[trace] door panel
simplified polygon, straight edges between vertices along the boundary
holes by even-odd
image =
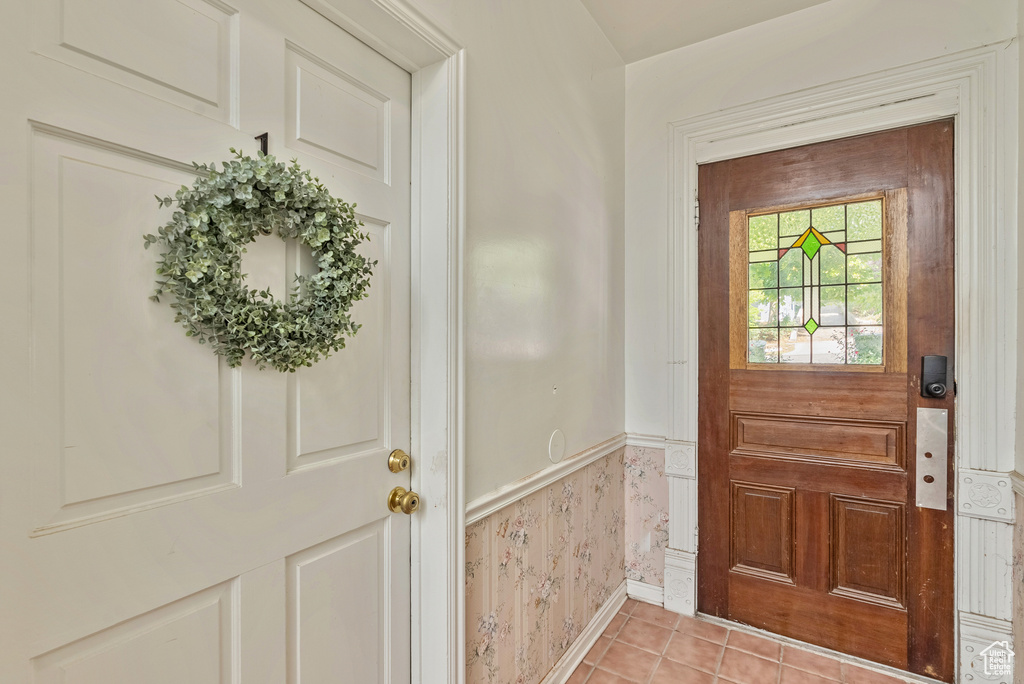
[[[21,39],[2,43],[0,69],[9,103],[0,114],[7,130],[26,133],[4,137],[6,246],[13,255],[0,275],[12,315],[0,339],[5,475],[0,481],[0,682],[61,682],[231,683],[406,682],[410,681],[409,520],[387,510],[386,493],[411,479],[386,468],[390,449],[409,449],[409,268],[411,79],[406,73],[296,0],[147,2],[146,12],[123,0],[45,2],[23,4]],[[360,248],[376,262],[369,297],[353,308],[360,332],[329,359],[287,375],[245,364],[235,370],[185,335],[166,302],[152,303],[156,253],[144,250],[142,237],[166,222],[169,212],[154,201],[193,181],[192,163],[226,160],[231,146],[253,154],[264,131],[278,160],[297,159],[338,197],[355,204],[371,240]],[[271,236],[259,239],[243,259],[249,285],[285,294],[295,274],[314,270],[308,250]]]
[[[917,407],[952,409],[953,393],[940,400],[920,397],[920,356],[939,353],[953,360],[952,127],[948,121],[705,165],[699,169],[701,220],[699,240],[700,358],[698,610],[948,681],[953,673],[952,507],[941,511],[916,508],[914,449]]]

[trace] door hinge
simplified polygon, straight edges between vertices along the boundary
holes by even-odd
[[[694,204],[694,220],[695,230],[699,230],[700,222],[700,216],[699,199],[695,197]]]

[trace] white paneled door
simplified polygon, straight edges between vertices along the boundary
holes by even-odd
[[[391,474],[386,465],[391,449],[410,449],[409,366],[410,76],[297,0],[20,0],[0,7],[0,207],[0,454],[0,683],[9,684],[233,684],[408,683],[410,676],[409,519],[386,509],[386,495],[395,486],[409,487],[409,473]],[[169,216],[154,200],[193,180],[191,162],[224,161],[232,146],[254,154],[264,131],[277,158],[298,161],[356,209],[372,238],[364,250],[378,262],[368,298],[353,310],[363,327],[343,352],[295,374],[228,365],[185,335],[167,304],[151,302],[156,254],[143,249],[143,237]],[[250,284],[283,295],[295,273],[312,267],[302,249],[271,236],[260,239],[243,259]]]

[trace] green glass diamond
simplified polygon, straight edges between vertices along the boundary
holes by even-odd
[[[819,325],[815,322],[813,318],[807,321],[803,326],[808,333],[813,335],[815,331],[819,328]]]
[[[821,247],[821,243],[811,231],[807,236],[801,246],[802,249],[809,259],[813,259]]]

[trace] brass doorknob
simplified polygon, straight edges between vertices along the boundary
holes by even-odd
[[[396,449],[391,452],[388,461],[388,468],[393,473],[398,473],[410,468],[411,460],[407,453],[400,449]]]
[[[388,497],[388,506],[391,511],[396,513],[401,512],[409,515],[418,510],[420,503],[420,498],[418,494],[414,492],[406,490],[401,486],[393,488]]]

